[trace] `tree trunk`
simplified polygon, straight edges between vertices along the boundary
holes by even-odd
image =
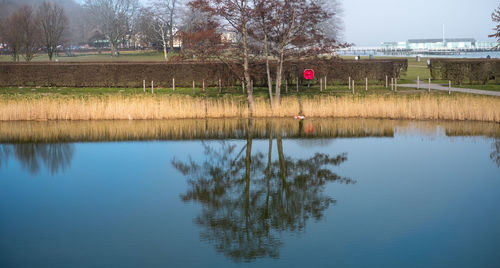
[[[241,14],[242,31],[243,55],[243,62],[244,75],[247,88],[248,110],[249,108],[249,117],[253,117],[255,104],[254,106],[253,89],[253,88],[251,84],[251,80],[249,72],[248,54],[247,41],[247,31],[245,17],[244,19],[245,14]]]
[[[284,53],[282,48],[280,51],[280,56],[277,68],[276,79],[276,83],[275,96],[276,94],[275,103],[278,107],[279,106],[281,102],[280,101],[281,83],[282,77],[283,63]]]
[[[54,49],[49,45],[47,45],[47,51],[49,59],[49,61],[52,61],[54,52]]]
[[[270,71],[269,60],[269,51],[267,37],[267,33],[265,33],[264,36],[264,45],[266,61],[266,68],[268,84],[269,93],[270,105],[271,109],[274,109],[272,84],[272,80]]]

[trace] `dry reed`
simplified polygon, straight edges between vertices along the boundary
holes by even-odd
[[[78,98],[74,97],[42,97],[30,99],[24,98],[0,98],[0,121],[37,120],[105,120],[192,119],[215,118],[248,118],[248,110],[246,102],[241,98],[236,97],[214,98],[199,98],[184,96],[108,96],[104,97],[92,96]],[[271,110],[267,100],[263,98],[256,98],[254,118],[289,117],[301,114],[307,117],[320,118],[375,118],[425,120],[466,120],[492,122],[500,122],[500,98],[484,96],[464,95],[459,94],[450,96],[442,95],[407,95],[368,96],[362,97],[355,96],[327,97],[284,97],[279,107]]]

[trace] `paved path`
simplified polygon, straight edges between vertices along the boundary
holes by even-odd
[[[500,92],[496,91],[479,90],[475,89],[461,88],[457,88],[451,87],[451,89],[448,88],[448,86],[443,86],[431,83],[430,88],[433,90],[448,91],[466,93],[476,94],[483,95],[497,96],[500,97]],[[414,88],[417,88],[417,84],[401,84],[397,86],[399,87]],[[423,89],[429,89],[429,84],[427,83],[420,83],[420,88]]]

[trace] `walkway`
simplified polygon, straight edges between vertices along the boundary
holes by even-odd
[[[444,86],[430,83],[430,88],[433,90],[448,91],[464,93],[469,93],[474,94],[485,95],[496,96],[500,97],[500,92],[496,91],[491,91],[474,89],[462,88],[457,88],[451,87],[451,90],[448,86]],[[417,84],[401,84],[397,86],[399,87],[412,88],[417,88]],[[429,88],[429,84],[427,83],[420,83],[420,88],[423,89],[427,89]]]

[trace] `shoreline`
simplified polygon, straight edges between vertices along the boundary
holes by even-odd
[[[0,121],[51,121],[138,120],[195,119],[242,119],[249,118],[247,103],[243,97],[228,96],[217,99],[213,98],[182,96],[96,96],[74,97],[68,96],[62,97],[38,96],[34,98],[14,97],[0,98]],[[455,94],[451,95],[378,95],[356,96],[283,96],[281,106],[271,111],[267,98],[257,97],[255,101],[255,111],[252,118],[292,118],[297,115],[303,115],[307,118],[354,118],[404,120],[442,120],[491,122],[500,123],[500,98],[484,96]]]

